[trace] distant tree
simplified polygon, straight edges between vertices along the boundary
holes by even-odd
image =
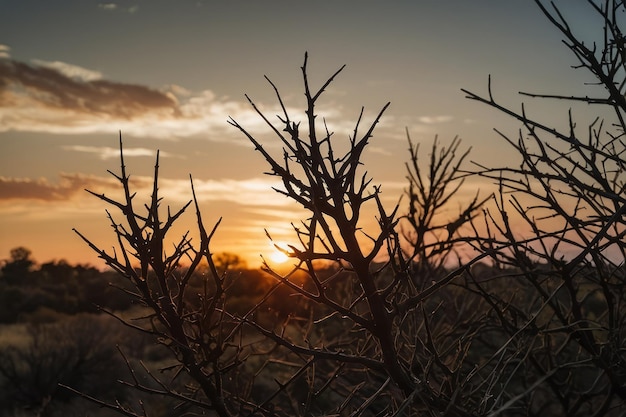
[[[17,247],[10,250],[11,262],[18,263],[16,262],[21,262],[30,266],[35,263],[31,259],[32,252],[27,248],[23,247]]]
[[[31,257],[31,251],[24,247],[17,247],[10,250],[10,259],[5,261],[1,270],[3,281],[9,284],[14,284],[19,283],[20,280],[25,278],[35,264],[35,262]]]
[[[222,252],[214,255],[214,262],[216,267],[218,271],[223,272],[230,269],[236,270],[239,269],[245,269],[247,266],[245,260],[238,255],[230,252]]]

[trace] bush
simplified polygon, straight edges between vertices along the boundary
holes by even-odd
[[[130,386],[181,404],[187,412],[221,415],[429,415],[433,416],[530,415],[622,415],[626,408],[625,299],[626,269],[625,93],[624,71],[626,48],[617,13],[626,12],[625,4],[608,0],[601,4],[590,0],[587,6],[604,20],[603,45],[590,49],[576,37],[556,7],[550,12],[537,0],[538,6],[563,35],[583,68],[588,69],[606,90],[607,97],[546,96],[526,94],[533,97],[565,99],[608,106],[616,115],[609,128],[597,119],[581,133],[571,118],[565,133],[497,103],[490,89],[486,98],[465,90],[469,98],[486,104],[519,120],[524,125],[517,140],[501,134],[521,159],[519,167],[478,167],[474,173],[461,169],[467,153],[458,154],[458,138],[446,147],[434,141],[426,169],[418,162],[418,147],[410,143],[408,209],[402,216],[399,205],[388,211],[379,200],[380,188],[362,171],[361,156],[387,106],[362,130],[360,114],[351,137],[339,144],[325,123],[321,127],[315,113],[318,100],[343,69],[336,71],[315,91],[309,85],[306,54],[302,71],[306,103],[304,124],[288,113],[278,89],[269,79],[282,111],[273,122],[248,100],[283,147],[276,155],[234,119],[229,122],[250,140],[283,187],[276,191],[302,206],[309,216],[293,229],[297,244],[280,249],[297,263],[293,270],[283,274],[264,264],[263,271],[274,280],[269,286],[258,285],[251,304],[241,299],[247,288],[238,285],[227,265],[230,258],[214,256],[208,246],[219,223],[207,231],[191,184],[192,200],[178,210],[162,215],[158,184],[158,152],[151,201],[141,209],[134,205],[120,137],[120,174],[114,174],[125,194],[119,201],[91,193],[116,210],[123,222],[108,214],[118,245],[116,252],[106,253],[77,231],[90,247],[127,281],[133,301],[149,310],[147,315],[125,324],[155,339],[170,352],[173,364],[163,365],[162,375],[175,374],[169,381],[149,370],[131,374]],[[469,174],[495,181],[500,189],[493,198],[474,196],[451,220],[439,223],[437,213],[448,205]],[[197,245],[185,233],[168,253],[165,248],[171,226],[190,207],[194,208],[199,241]],[[131,416],[146,414],[145,407],[90,398],[98,404]],[[377,228],[365,230],[362,217],[370,205],[376,214]],[[479,254],[472,259],[462,256],[469,247]],[[387,261],[378,264],[381,253],[386,253]],[[182,269],[183,258],[192,264]]]
[[[124,365],[121,357],[117,353],[115,344],[122,341],[123,334],[120,330],[120,326],[110,318],[87,315],[80,315],[54,323],[34,324],[28,325],[28,339],[19,345],[3,346],[0,352],[0,411],[5,415],[11,415],[21,410],[29,410],[34,415],[65,415],[81,402],[72,392],[60,386],[60,384],[69,385],[89,395],[101,396],[110,400],[123,397],[123,391],[116,382],[122,375]]]

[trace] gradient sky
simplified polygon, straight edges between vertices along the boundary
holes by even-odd
[[[106,249],[115,243],[101,202],[82,191],[86,188],[116,196],[115,181],[105,170],[118,171],[118,130],[123,134],[129,171],[137,179],[138,193],[147,198],[156,148],[161,150],[161,191],[174,208],[190,199],[188,175],[192,173],[207,224],[223,217],[212,250],[237,252],[254,265],[270,250],[263,228],[267,228],[277,240],[290,240],[289,223],[303,217],[283,198],[269,189],[276,181],[262,173],[267,169],[259,153],[226,121],[230,115],[271,147],[277,143],[244,100],[245,92],[273,116],[276,106],[272,90],[262,76],[266,75],[277,84],[294,116],[303,115],[300,67],[306,50],[309,54],[309,75],[315,87],[342,65],[347,65],[318,108],[339,140],[346,139],[363,105],[368,122],[388,100],[392,103],[375,133],[364,162],[376,185],[382,184],[386,204],[393,205],[405,188],[403,164],[408,157],[405,128],[425,152],[437,133],[444,144],[458,134],[479,163],[513,163],[514,159],[492,128],[515,134],[518,125],[494,111],[464,98],[461,88],[485,93],[489,73],[495,96],[513,107],[522,101],[517,91],[585,93],[586,74],[568,69],[576,62],[561,42],[561,37],[531,0],[295,1],[219,1],[127,0],[111,2],[84,0],[0,0],[0,258],[7,258],[11,247],[27,246],[39,262],[57,259],[100,265],[95,256],[71,230],[75,227]],[[584,1],[561,1],[563,10],[581,34],[594,36]],[[546,108],[528,101],[528,107],[544,117]],[[549,115],[564,120],[567,109]],[[477,184],[465,191],[472,195]]]

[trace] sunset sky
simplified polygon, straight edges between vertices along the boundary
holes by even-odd
[[[190,199],[189,174],[193,175],[206,223],[213,223],[223,216],[212,250],[239,253],[253,266],[270,250],[264,228],[280,241],[291,239],[290,224],[304,217],[286,199],[271,190],[276,180],[263,174],[267,168],[261,156],[227,120],[232,116],[271,148],[278,143],[247,104],[246,93],[273,117],[277,103],[264,75],[276,83],[294,117],[304,117],[300,66],[308,50],[310,79],[315,88],[344,63],[347,68],[331,86],[318,109],[339,141],[346,139],[363,105],[368,122],[389,100],[391,104],[375,133],[363,162],[376,184],[381,184],[386,205],[393,206],[405,188],[404,164],[408,157],[405,128],[426,152],[436,134],[444,144],[459,134],[465,147],[473,147],[471,158],[483,164],[515,161],[492,128],[515,134],[518,125],[494,111],[464,98],[461,87],[484,94],[490,73],[495,96],[513,107],[525,100],[529,110],[546,117],[544,106],[517,95],[518,91],[585,94],[587,75],[568,68],[577,63],[561,42],[561,36],[531,0],[293,1],[126,0],[111,2],[84,0],[0,0],[0,259],[7,258],[11,247],[26,246],[40,263],[54,259],[100,265],[92,251],[71,231],[75,227],[106,249],[115,242],[104,212],[106,205],[84,192],[85,188],[115,196],[118,188],[106,169],[118,172],[118,131],[123,133],[128,169],[137,180],[139,196],[149,197],[149,181],[157,148],[161,150],[161,189],[167,203],[176,208]],[[566,15],[583,35],[598,27],[587,19],[585,2],[559,1]],[[558,120],[567,118],[565,110],[548,115]],[[478,184],[472,184],[467,194],[473,194]],[[183,227],[193,227],[191,216]]]

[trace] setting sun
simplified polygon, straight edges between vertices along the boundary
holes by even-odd
[[[270,241],[269,244],[271,248],[271,252],[268,255],[269,260],[273,263],[280,264],[285,262],[289,260],[289,256],[284,252],[279,249],[279,248],[287,250],[288,246],[285,242],[274,242]]]

